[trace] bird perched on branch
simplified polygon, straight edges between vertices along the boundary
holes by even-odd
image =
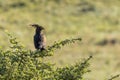
[[[34,45],[37,50],[42,50],[40,51],[45,50],[46,42],[46,38],[43,32],[44,28],[41,26],[37,24],[31,24],[33,25],[29,25],[35,28],[36,30],[35,29],[34,41]]]

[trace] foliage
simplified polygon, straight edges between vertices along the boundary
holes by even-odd
[[[119,77],[120,75],[119,73],[118,75],[116,75],[114,76],[107,80],[112,80]]]
[[[87,68],[89,65],[88,61],[92,58],[91,56],[87,59],[85,60],[81,63],[77,63],[74,65],[68,66],[61,68],[54,68],[56,67],[52,64],[48,62],[48,63],[43,62],[43,57],[48,56],[53,56],[48,54],[54,51],[54,50],[63,46],[69,43],[72,43],[78,40],[78,41],[82,41],[81,40],[80,38],[74,39],[67,39],[63,41],[56,43],[51,46],[49,46],[46,50],[42,52],[38,51],[33,51],[25,49],[16,39],[16,38],[12,36],[12,35],[8,33],[8,35],[10,38],[9,40],[11,44],[10,49],[3,51],[1,49],[0,54],[0,79],[3,80],[31,80],[29,79],[34,80],[82,80],[85,73],[89,71]]]
[[[54,77],[55,79],[56,80],[83,80],[83,76],[85,73],[91,71],[86,68],[89,66],[88,60],[89,61],[92,57],[91,55],[90,57],[81,63],[77,63],[73,66],[70,66],[62,68],[58,68],[56,72],[57,74],[56,73]]]
[[[57,42],[51,46],[50,46],[45,50],[43,52],[39,51],[33,51],[25,49],[16,39],[16,38],[12,36],[12,35],[8,33],[8,35],[10,38],[9,40],[11,44],[10,49],[3,51],[4,50],[0,50],[0,80],[85,80],[83,76],[86,73],[91,71],[88,69],[89,65],[89,60],[93,57],[91,56],[84,60],[82,61],[84,62],[79,62],[73,65],[62,67],[55,68],[55,65],[48,62],[44,62],[43,60],[43,56],[45,58],[47,56],[52,56],[51,53],[52,52],[56,49],[58,49],[67,44],[74,43],[76,41],[81,41],[81,38],[71,39],[67,39],[63,41]],[[112,80],[120,76],[118,75],[117,75],[107,80]]]

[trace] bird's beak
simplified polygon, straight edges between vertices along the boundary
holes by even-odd
[[[34,27],[35,29],[35,26],[31,24],[29,24],[30,27]]]

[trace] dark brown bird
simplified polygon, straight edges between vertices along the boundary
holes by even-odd
[[[34,38],[34,45],[37,50],[42,50],[40,51],[45,50],[46,42],[46,38],[43,32],[44,28],[41,26],[37,24],[32,24],[31,26],[35,28],[36,28]]]

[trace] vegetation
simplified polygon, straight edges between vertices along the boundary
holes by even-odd
[[[26,50],[16,39],[16,38],[12,36],[12,35],[8,33],[9,37],[10,37],[10,41],[11,45],[9,50],[4,51],[0,50],[0,79],[3,80],[84,80],[83,75],[91,70],[88,70],[89,63],[88,61],[93,57],[91,56],[87,59],[80,63],[80,62],[75,64],[75,65],[68,66],[61,68],[55,68],[55,66],[54,65],[50,63],[46,63],[43,61],[43,57],[50,56],[52,56],[51,53],[53,50],[57,49],[69,43],[72,43],[78,40],[78,41],[82,41],[81,40],[80,38],[76,39],[66,40],[54,44],[47,49],[41,52],[42,51],[38,51],[34,52],[30,50]],[[119,75],[117,75],[108,80],[113,80],[115,78],[119,77]],[[61,44],[62,46],[60,46]]]
[[[54,65],[50,63],[46,63],[43,61],[43,57],[48,56],[50,56],[51,50],[53,53],[53,50],[61,47],[60,45],[64,46],[65,45],[69,43],[72,43],[78,40],[79,41],[82,39],[76,39],[61,41],[60,43],[56,43],[48,48],[47,50],[42,52],[40,51],[32,52],[34,51],[23,49],[25,48],[21,45],[19,43],[11,34],[7,34],[10,36],[10,40],[11,46],[9,50],[3,51],[1,49],[0,56],[0,79],[3,80],[32,80],[30,79],[35,80],[78,80],[83,79],[83,74],[89,71],[87,68],[89,65],[88,61],[93,57],[90,57],[83,62],[81,63],[77,63],[73,66],[71,66],[67,67],[67,66],[62,68],[58,68],[54,69]]]
[[[58,42],[63,40],[67,38],[80,37],[83,39],[81,43],[69,44],[69,46],[68,47],[64,47],[59,50],[55,50],[55,52],[54,56],[50,56],[54,54],[51,52],[49,56],[51,57],[46,56],[43,60],[45,62],[56,63],[56,67],[63,67],[66,65],[76,65],[73,63],[77,62],[83,58],[88,57],[88,55],[92,55],[95,57],[91,59],[91,63],[90,70],[92,70],[90,74],[84,75],[85,80],[96,80],[99,78],[100,80],[107,79],[112,75],[115,75],[120,73],[120,54],[119,56],[120,50],[119,51],[120,43],[120,36],[119,38],[120,30],[120,9],[119,4],[120,6],[120,1],[118,0],[11,0],[0,0],[0,48],[3,52],[7,50],[8,50],[9,46],[7,37],[4,32],[4,31],[9,30],[9,31],[14,33],[21,42],[23,47],[25,47],[25,52],[28,48],[29,54],[31,50],[33,53],[39,54],[39,52],[33,52],[34,48],[32,38],[33,38],[34,30],[31,28],[27,27],[29,24],[36,23],[45,27],[46,31],[47,41],[47,45],[53,45],[54,41]],[[120,78],[116,78],[116,80],[120,80]],[[45,56],[41,53],[40,57],[41,55]]]

